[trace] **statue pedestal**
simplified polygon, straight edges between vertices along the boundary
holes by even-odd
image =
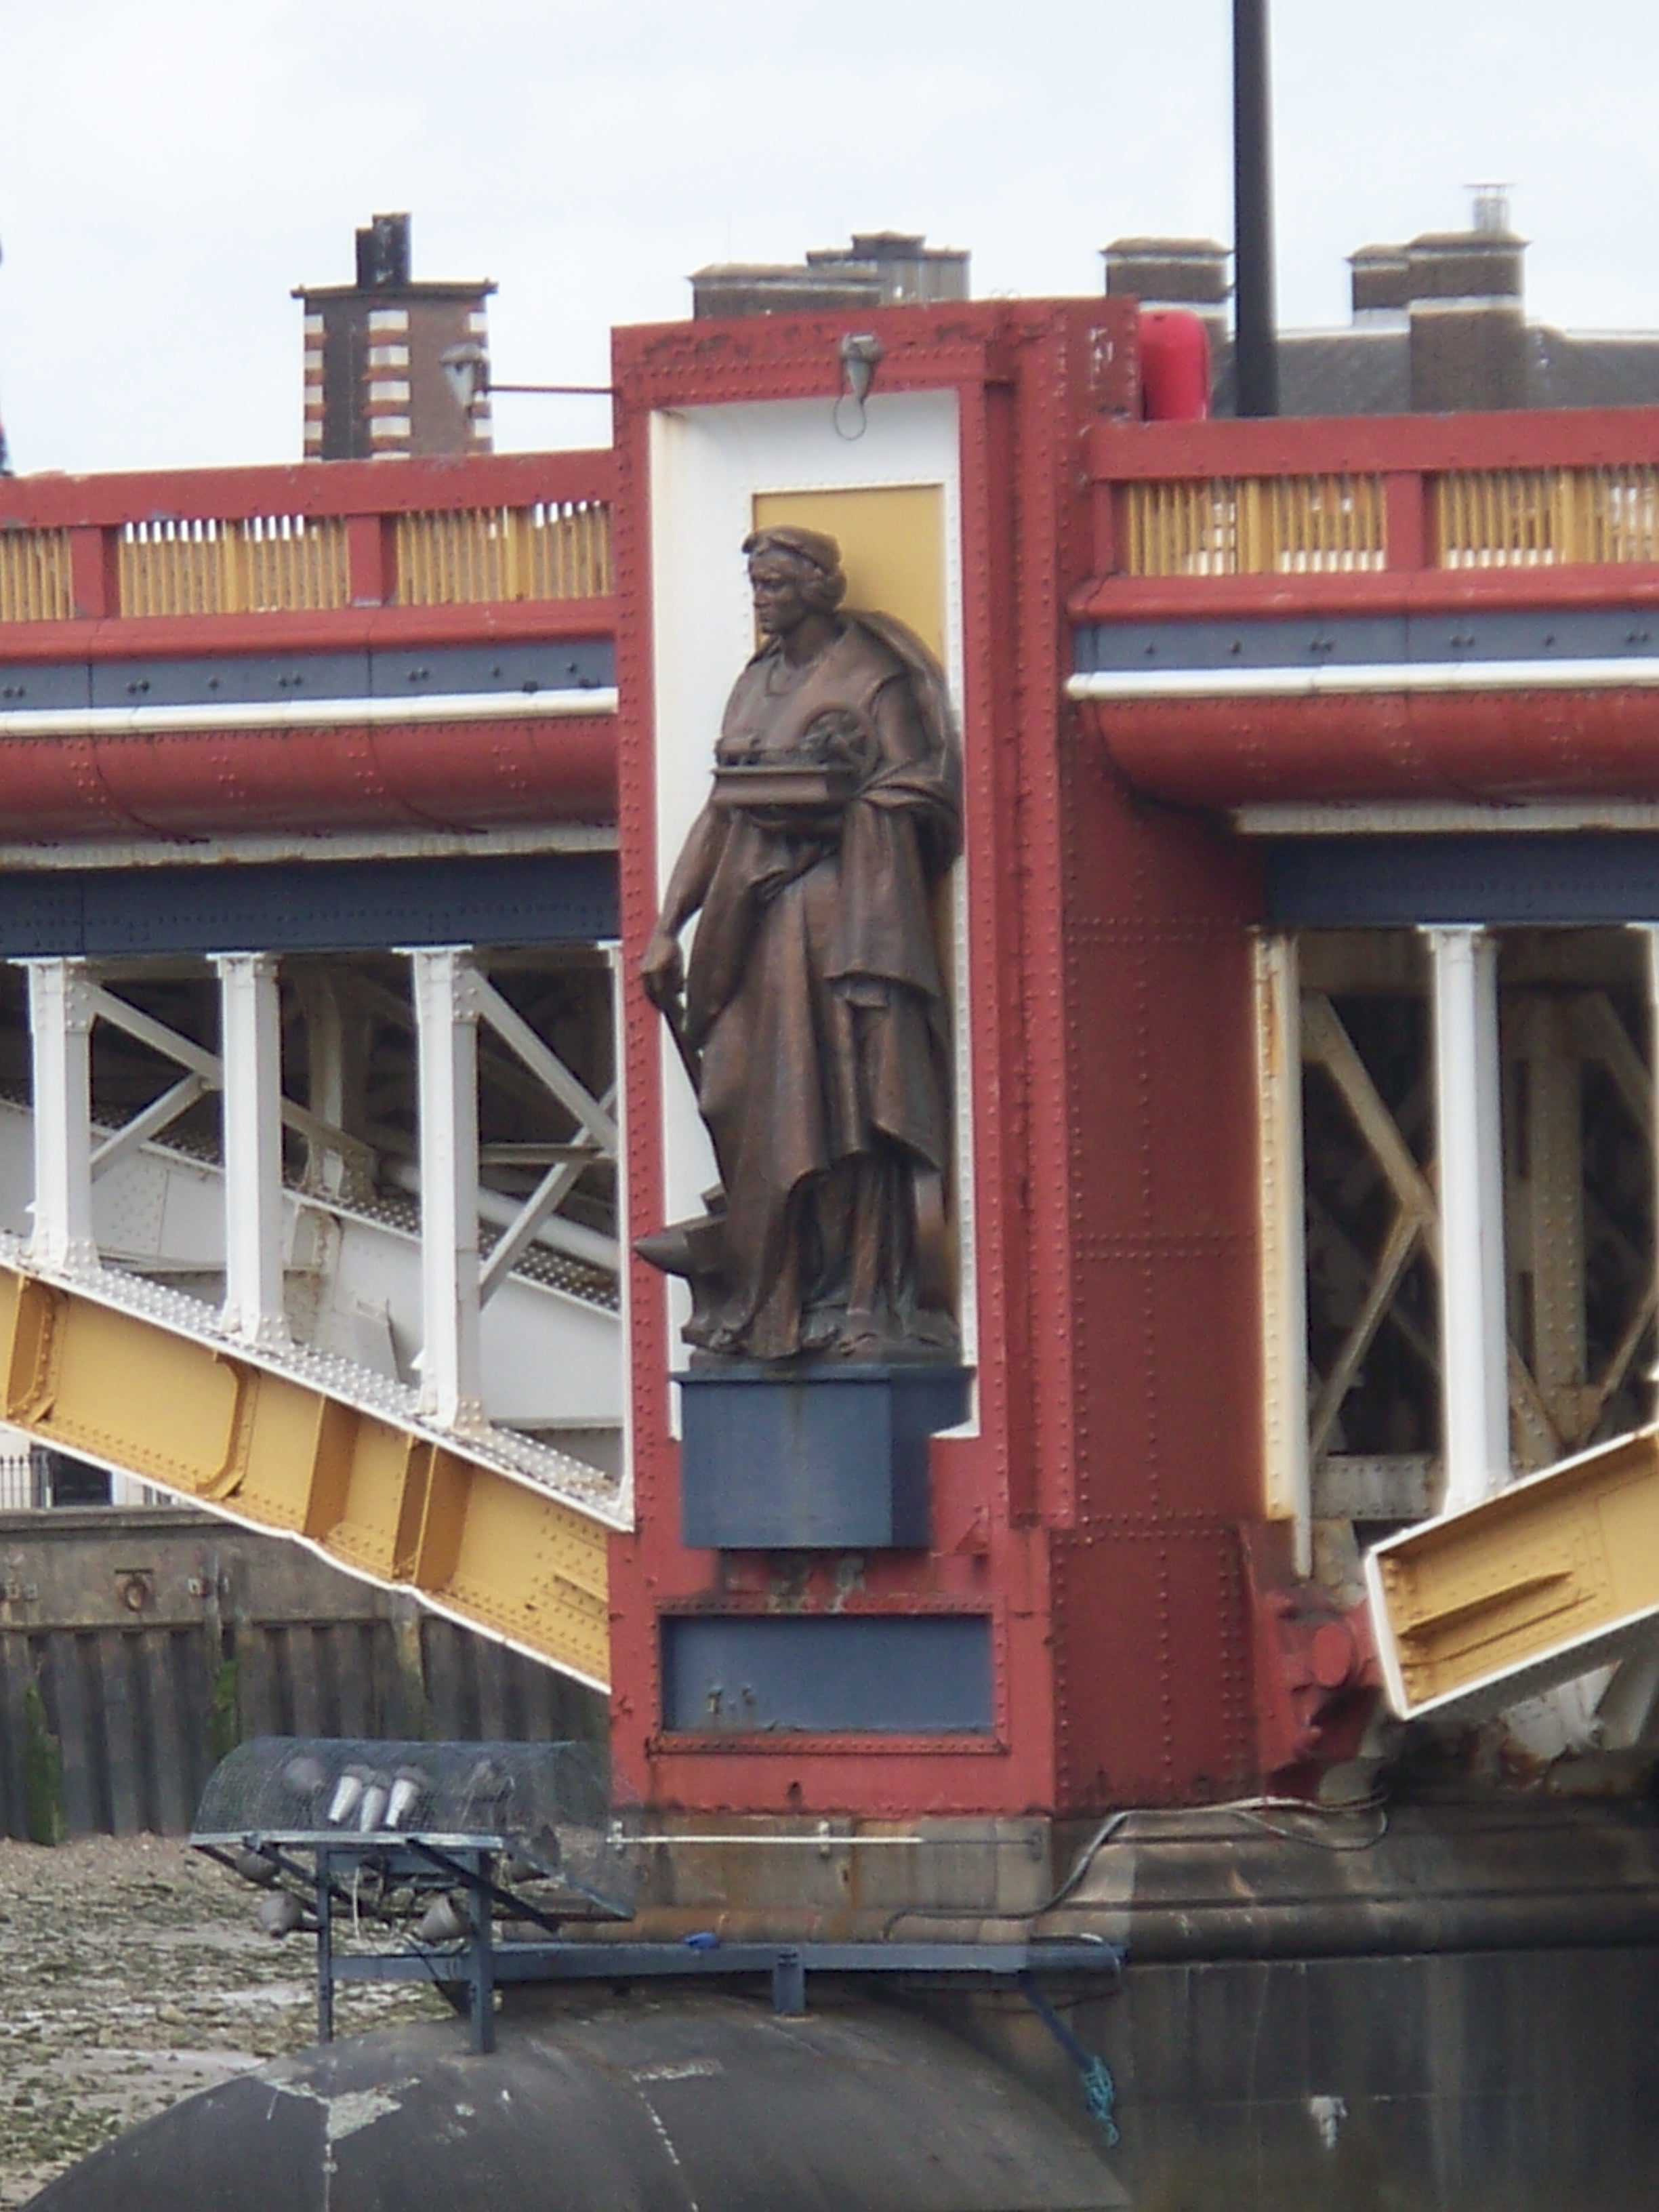
[[[733,1363],[680,1372],[683,1442],[681,1454],[682,1540],[687,1547],[772,1551],[925,1549],[931,1540],[928,1437],[967,1419],[971,1370],[944,1364],[825,1365],[783,1370],[761,1364]]]

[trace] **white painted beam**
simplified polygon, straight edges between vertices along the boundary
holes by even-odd
[[[49,1268],[71,1273],[96,1267],[98,1258],[92,1219],[92,1137],[90,1101],[90,1035],[95,1016],[96,991],[84,961],[52,957],[23,962],[28,978],[32,1048],[34,1194],[29,1257]]]
[[[531,1240],[592,1268],[612,1274],[624,1273],[622,1245],[619,1239],[568,1219],[556,1212],[542,1218]],[[515,1224],[522,1210],[520,1201],[482,1185],[478,1191],[477,1212],[480,1224],[507,1231]],[[394,1186],[418,1198],[422,1191],[420,1167],[409,1162],[390,1164],[386,1177]]]
[[[478,1220],[477,1032],[477,974],[469,948],[418,948],[410,953],[417,1040],[423,1333],[419,1407],[422,1415],[441,1427],[465,1430],[483,1426]]]
[[[270,954],[238,952],[213,956],[220,982],[222,1014],[226,1277],[223,1322],[228,1332],[249,1342],[274,1345],[288,1336],[283,1296],[283,1190],[281,1042],[277,961]]]
[[[551,1164],[534,1191],[510,1218],[483,1269],[480,1280],[481,1302],[486,1304],[531,1243],[536,1240],[585,1171],[589,1161],[577,1159]],[[616,1255],[608,1264],[619,1274],[622,1271],[621,1252],[615,1239],[602,1240]],[[489,1194],[481,1192],[481,1217],[488,1221],[491,1217],[487,1200]],[[614,1085],[599,1103],[609,1111],[617,1098]]]
[[[1289,935],[1265,934],[1255,939],[1255,955],[1260,1181],[1264,1472],[1267,1516],[1292,1524],[1296,1571],[1306,1576],[1312,1569],[1299,966],[1296,939]]]
[[[223,1080],[222,1059],[104,988],[92,986],[93,1012],[163,1056],[201,1077],[207,1088],[218,1088]],[[314,1145],[339,1151],[351,1171],[367,1176],[373,1170],[371,1147],[342,1130],[325,1124],[306,1109],[284,1097],[280,1104],[282,1122]]]
[[[190,1073],[138,1112],[99,1146],[91,1158],[92,1179],[97,1181],[137,1149],[157,1137],[209,1093],[211,1087],[202,1076]]]
[[[617,1157],[618,1139],[617,1121],[495,987],[481,975],[475,978],[477,1013],[611,1158]]]
[[[1502,1133],[1498,1051],[1497,941],[1479,927],[1427,929],[1432,978],[1441,1237],[1441,1328],[1447,1510],[1469,1506],[1510,1480],[1503,1207]]]

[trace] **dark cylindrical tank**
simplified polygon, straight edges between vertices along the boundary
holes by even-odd
[[[1090,2142],[1002,2069],[941,2030],[883,2005],[817,2001],[809,2017],[780,2019],[764,2000],[699,1993],[594,2001],[530,2000],[501,2017],[496,2051],[473,2056],[461,2025],[410,2027],[338,2043],[270,2064],[186,2100],[94,2154],[33,2200],[37,2212],[1101,2212],[1129,2202]]]

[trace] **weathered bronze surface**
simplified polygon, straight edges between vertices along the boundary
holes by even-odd
[[[934,890],[960,848],[960,751],[942,672],[925,645],[892,617],[842,611],[846,586],[836,540],[804,528],[775,527],[744,542],[763,646],[738,678],[725,712],[711,794],[681,851],[640,971],[646,991],[670,1023],[711,1137],[721,1180],[704,1216],[638,1241],[641,1255],[691,1282],[695,1309],[685,1335],[704,1357],[757,1359],[951,1358],[957,1352],[946,1225],[951,1080],[949,1022],[935,931]],[[700,916],[687,967],[678,940],[692,916]]]

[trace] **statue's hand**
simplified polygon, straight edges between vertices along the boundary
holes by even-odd
[[[659,1010],[665,1012],[678,1000],[684,988],[684,964],[678,940],[659,927],[654,930],[641,959],[639,974],[647,997]]]

